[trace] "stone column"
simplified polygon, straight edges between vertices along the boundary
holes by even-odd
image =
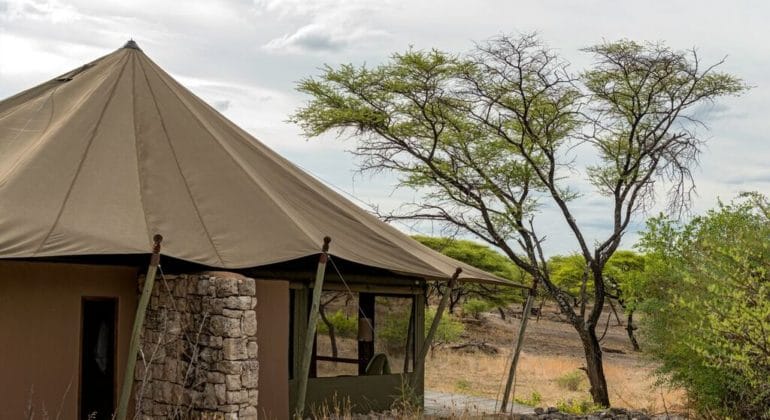
[[[228,272],[206,272],[206,273],[169,275],[156,281],[143,330],[140,356],[135,373],[135,398],[142,417],[147,419],[177,417],[192,418],[257,419],[258,400],[257,319],[255,310],[257,303],[254,279]]]

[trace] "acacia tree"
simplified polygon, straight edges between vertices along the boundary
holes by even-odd
[[[505,256],[487,246],[476,242],[448,237],[434,237],[418,235],[412,237],[422,244],[453,258],[519,284],[525,284],[524,273]],[[456,306],[469,299],[479,299],[497,309],[503,319],[505,319],[505,313],[504,308],[514,303],[523,303],[525,295],[522,294],[522,289],[503,286],[475,283],[464,283],[456,286],[450,293],[447,310],[450,314],[454,314]],[[443,289],[437,285],[431,289],[441,296]]]
[[[658,44],[641,44],[629,41],[608,42],[585,49],[595,60],[583,73],[571,73],[566,63],[531,34],[518,37],[502,36],[478,45],[472,53],[459,56],[437,51],[410,51],[393,55],[388,62],[373,68],[344,65],[337,68],[326,66],[319,77],[303,79],[297,88],[312,98],[291,117],[310,137],[329,132],[348,133],[357,139],[354,153],[361,158],[361,170],[392,171],[399,175],[400,185],[422,191],[421,200],[399,209],[386,217],[436,221],[457,227],[495,246],[533,278],[533,291],[543,285],[580,337],[584,350],[591,394],[595,403],[610,406],[596,327],[605,302],[604,266],[617,248],[635,212],[653,202],[656,181],[670,181],[669,204],[675,207],[685,206],[693,186],[690,169],[696,163],[700,141],[694,129],[703,124],[695,118],[694,108],[717,97],[740,93],[746,88],[739,78],[716,70],[719,63],[703,68],[695,51],[680,52]],[[542,246],[544,237],[536,230],[539,211],[545,204],[556,209],[576,241],[588,275],[594,285],[593,308],[574,308],[570,300],[550,279]],[[612,233],[592,245],[576,219],[571,204],[580,197],[577,180],[581,176],[606,198]],[[591,151],[597,163],[583,167],[575,165],[574,150]]]
[[[626,330],[631,344],[634,351],[639,351],[640,347],[634,332],[637,328],[634,322],[633,316],[638,304],[644,297],[645,293],[641,285],[640,276],[644,269],[644,256],[628,250],[617,250],[605,265],[603,276],[605,280],[605,295],[612,311],[607,318],[600,341],[608,329],[612,314],[616,317],[618,325],[622,325],[614,304],[613,299],[620,305],[626,317]],[[584,258],[578,254],[563,256],[557,255],[549,258],[549,276],[555,285],[560,288],[561,292],[571,297],[576,308],[588,305],[594,294],[593,282],[587,272]]]

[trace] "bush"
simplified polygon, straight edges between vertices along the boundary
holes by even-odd
[[[409,316],[404,316],[400,317],[389,317],[385,323],[378,328],[377,333],[377,339],[389,349],[393,351],[403,350],[406,340],[408,330]],[[463,324],[450,314],[445,311],[440,322],[434,338],[434,344],[439,343],[449,343],[457,341],[465,330]],[[424,328],[426,336],[429,330],[435,316],[435,309],[428,308],[425,313],[425,323]]]
[[[353,338],[357,337],[358,325],[358,321],[356,317],[348,317],[341,309],[325,316],[333,326],[337,337],[349,338]],[[317,330],[319,334],[328,334],[329,330],[325,322],[322,321],[318,323]]]
[[[529,398],[516,398],[513,400],[517,403],[533,407],[539,406],[542,402],[542,396],[539,392],[533,391]]]
[[[585,381],[586,377],[584,373],[578,370],[578,371],[569,372],[556,379],[557,384],[562,388],[571,391],[576,391],[580,390],[581,386]]]
[[[640,242],[642,249],[647,252],[647,260],[640,284],[644,285],[647,298],[639,305],[645,316],[642,320],[642,332],[646,336],[650,353],[662,363],[661,374],[670,382],[685,389],[696,410],[709,417],[770,419],[770,359],[768,352],[770,345],[770,284],[770,204],[765,197],[753,194],[740,201],[725,205],[683,225],[661,216],[649,222]]]
[[[438,325],[434,338],[434,344],[443,343],[449,343],[458,341],[464,331],[464,325],[449,313],[445,312]],[[436,313],[436,310],[432,308],[428,308],[425,313],[425,334],[427,335]]]
[[[495,306],[491,303],[481,299],[473,298],[466,301],[462,306],[463,314],[471,316],[479,320],[481,314],[490,310]]]
[[[596,412],[604,408],[600,405],[596,404],[589,400],[572,400],[571,399],[564,401],[557,401],[556,407],[560,412],[577,415],[582,415]]]
[[[406,345],[410,316],[409,312],[405,311],[401,316],[389,316],[380,324],[376,327],[376,340],[387,348],[389,354],[394,355],[403,353]]]

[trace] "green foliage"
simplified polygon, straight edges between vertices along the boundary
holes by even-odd
[[[697,108],[724,96],[741,94],[748,88],[741,80],[701,61],[695,52],[678,51],[661,44],[641,44],[624,40],[604,43],[585,49],[594,60],[579,74],[534,35],[501,36],[477,45],[473,53],[457,55],[435,50],[406,50],[374,67],[350,65],[326,66],[318,77],[301,80],[297,88],[311,99],[290,117],[309,136],[331,133],[356,137],[354,153],[361,158],[362,170],[394,172],[399,178],[399,185],[419,191],[422,196],[394,216],[441,223],[477,236],[501,248],[518,267],[543,281],[548,289],[556,293],[538,256],[542,232],[535,231],[542,206],[557,207],[592,267],[604,267],[639,209],[655,203],[656,182],[671,182],[669,205],[681,208],[692,186],[691,170],[697,163],[701,140],[697,135],[705,123],[697,120]],[[583,227],[575,220],[572,204],[586,180],[600,194],[608,196],[607,215],[613,215],[613,228],[606,238],[598,238],[594,247],[586,241]],[[577,167],[575,150],[591,149],[593,166]],[[564,303],[559,308],[573,320],[582,316]],[[577,321],[573,326],[595,330],[597,323]],[[603,390],[593,396],[600,402],[609,404],[609,396]],[[606,384],[596,384],[593,389],[604,390]]]
[[[602,409],[603,407],[590,401],[585,399],[577,400],[569,399],[565,401],[563,400],[556,402],[556,407],[560,412],[578,415],[582,415],[586,414],[593,413]]]
[[[644,256],[629,250],[618,250],[610,258],[604,268],[603,274],[611,293],[619,292],[627,305],[636,301],[642,291],[637,285],[639,280],[638,276],[644,268]],[[550,258],[548,262],[548,268],[552,281],[563,290],[575,298],[580,298],[580,293],[584,277],[586,281],[586,293],[589,298],[593,296],[594,291],[593,278],[587,271],[585,260],[579,253],[565,256],[556,255]]]
[[[358,321],[356,317],[348,317],[342,310],[338,310],[326,316],[329,321],[334,327],[335,333],[337,337],[354,338],[357,336],[358,326]],[[317,328],[318,332],[322,334],[328,334],[329,330],[325,322],[319,322]]]
[[[455,388],[459,391],[466,391],[471,389],[471,385],[470,382],[464,379],[458,379],[455,384]]]
[[[377,336],[376,339],[395,352],[402,351],[406,341],[409,319],[409,315],[398,317],[389,317],[376,331]],[[445,312],[440,321],[434,339],[434,343],[449,343],[457,341],[464,331],[464,327],[462,323],[453,316]],[[425,334],[427,334],[435,316],[436,310],[432,308],[427,308],[425,314],[425,323],[424,328]]]
[[[671,117],[670,111],[682,104],[682,111],[697,102],[704,102],[714,97],[737,95],[747,90],[746,84],[739,78],[712,68],[704,71],[695,51],[677,51],[661,43],[640,43],[629,40],[618,40],[584,48],[585,52],[593,54],[596,60],[594,65],[582,74],[581,80],[591,96],[591,107],[603,114],[600,118],[605,123],[593,140],[600,163],[588,167],[589,180],[603,195],[614,196],[627,180],[621,168],[628,167],[628,156],[659,168],[657,177],[678,183],[676,177],[692,182],[689,171],[681,170],[698,157],[698,142],[683,133],[677,136],[677,145],[670,144],[671,153],[664,153],[655,158],[650,152],[647,141],[660,134],[661,128]],[[673,204],[681,206],[687,196],[679,196]],[[640,174],[637,168],[625,173],[632,176]],[[652,190],[641,193],[644,198],[652,196]],[[692,117],[682,114],[683,119]]]
[[[542,402],[542,396],[538,391],[533,391],[529,398],[515,398],[514,402],[532,407],[539,406]]]
[[[466,301],[462,306],[463,314],[471,316],[479,320],[481,314],[488,311],[494,307],[494,305],[487,301],[481,299],[475,298],[471,298]]]
[[[674,384],[685,388],[697,409],[712,416],[739,418],[770,418],[770,314],[770,218],[767,198],[756,194],[748,194],[741,199],[695,218],[687,224],[680,224],[662,216],[650,220],[640,242],[640,248],[647,253],[645,268],[640,280],[647,298],[639,303],[639,308],[646,316],[642,319],[643,332],[648,338],[650,353],[662,362],[661,372]]]
[[[424,245],[455,259],[521,285],[529,285],[532,281],[523,275],[521,270],[507,257],[487,246],[471,241],[451,238],[416,235],[412,237]],[[522,303],[525,298],[520,288],[493,286],[474,283],[465,283],[458,286],[466,298],[482,300],[488,303],[490,307],[481,311],[483,312],[494,307],[505,307],[515,303]]]
[[[445,312],[440,321],[439,322],[434,339],[434,343],[449,343],[458,341],[464,331],[464,327],[462,323],[453,316]],[[428,308],[425,312],[425,333],[427,334],[435,316],[436,310],[432,308]]]
[[[505,256],[487,246],[472,241],[466,240],[443,237],[434,237],[419,235],[414,235],[413,238],[422,244],[453,258],[503,278],[516,282],[520,282],[523,280],[520,270]]]
[[[549,273],[553,282],[564,291],[576,298],[580,296],[580,291],[584,277],[587,282],[586,292],[590,297],[593,293],[593,281],[587,271],[587,267],[584,257],[578,254],[572,254],[565,256],[556,255],[550,258],[548,262]]]
[[[586,374],[579,370],[575,371],[569,372],[557,378],[556,381],[559,386],[567,390],[572,391],[578,391],[586,380]]]
[[[382,323],[378,325],[375,332],[376,334],[375,340],[385,346],[391,354],[401,354],[405,349],[405,345],[407,341],[407,337],[410,318],[409,313],[405,311],[401,316],[390,316]]]
[[[629,250],[617,250],[609,260],[604,270],[604,275],[608,282],[612,292],[620,295],[624,302],[624,306],[627,311],[634,310],[638,302],[644,299],[645,293],[641,285],[640,275],[644,271],[645,263],[645,256]]]

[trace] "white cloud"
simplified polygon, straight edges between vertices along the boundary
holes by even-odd
[[[363,27],[345,28],[336,25],[332,26],[324,24],[312,23],[302,27],[293,33],[284,35],[278,38],[273,39],[264,46],[265,50],[289,53],[322,53],[339,51],[354,43],[366,42],[377,38],[387,36],[387,32]]]
[[[316,0],[312,1],[302,0],[255,0],[254,4],[257,10],[275,14],[279,17],[285,18],[295,16],[315,16],[337,14],[351,14],[352,11],[373,12],[389,7],[393,4],[393,0]]]
[[[29,19],[43,21],[48,21],[53,23],[74,22],[82,16],[72,4],[65,4],[57,0],[5,0],[0,2],[0,10],[4,10],[4,15],[0,15],[0,18],[10,21],[20,19]]]
[[[376,18],[381,11],[393,8],[393,2],[361,0],[357,1],[333,0],[324,0],[309,2],[294,0],[259,0],[254,3],[259,12],[283,22],[298,23],[297,29],[270,40],[262,47],[267,51],[285,53],[320,53],[337,52],[355,44],[358,49],[380,39],[388,38],[389,33],[380,27]]]

